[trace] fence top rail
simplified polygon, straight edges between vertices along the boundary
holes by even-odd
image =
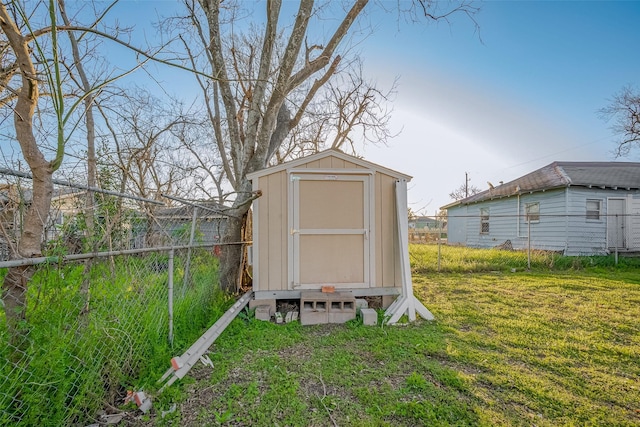
[[[189,206],[214,213],[222,216],[226,216],[236,218],[241,218],[237,216],[230,214],[224,211],[230,209],[229,207],[225,207],[221,205],[219,205],[226,209],[218,208],[218,209],[205,206],[200,203],[195,203],[195,202],[180,198],[162,193],[161,195],[166,198],[170,200],[179,202],[185,205]]]
[[[252,241],[237,242],[223,243],[216,242],[176,246],[168,246],[148,248],[132,249],[115,251],[99,252],[42,257],[26,258],[16,259],[0,262],[0,268],[8,268],[35,265],[46,263],[59,263],[67,261],[75,261],[96,258],[101,258],[113,256],[137,254],[142,253],[172,251],[193,248],[205,248],[218,246],[252,244]]]
[[[113,191],[85,185],[72,183],[72,182],[53,179],[52,181],[54,184],[93,192],[111,195],[123,198],[126,198],[147,203],[164,206],[165,203],[156,200],[148,199],[137,196],[125,194]],[[32,175],[28,173],[5,168],[0,168],[0,174],[9,175],[29,179],[33,179]]]
[[[482,217],[499,218],[518,218],[525,219],[529,216],[534,216],[544,218],[584,218],[588,215],[585,213],[561,213],[553,214],[537,213],[533,215],[524,213],[518,214],[493,214],[483,215],[479,213],[477,214],[455,214],[447,215],[445,218],[449,219],[454,218],[478,218]],[[633,212],[631,213],[616,213],[610,214],[600,213],[598,217],[640,217],[640,212]]]

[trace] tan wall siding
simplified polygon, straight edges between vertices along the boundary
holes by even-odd
[[[273,291],[288,290],[288,240],[289,236],[288,223],[288,175],[285,170],[258,178],[258,187],[264,192],[259,201],[258,220],[258,257],[255,261],[259,266],[259,290],[264,291]],[[376,287],[394,287],[401,286],[401,274],[397,233],[395,199],[395,177],[378,172],[373,175],[374,211],[375,224],[370,224],[376,240],[370,262],[374,263],[373,278]],[[297,167],[312,169],[368,169],[362,166],[333,156],[329,156]]]
[[[260,290],[286,290],[288,277],[287,254],[287,176],[286,172],[279,172],[259,178],[259,186],[263,191],[263,195],[260,199],[259,220],[259,250]]]
[[[377,172],[375,182],[376,187],[375,196],[376,242],[375,269],[377,287],[393,287],[400,285],[397,250],[398,252],[395,200],[395,178]]]
[[[336,157],[330,156],[329,157],[323,158],[319,160],[306,163],[301,167],[312,169],[367,169],[362,166],[351,162],[346,161]]]
[[[310,168],[315,169],[321,168],[320,163],[320,161],[311,161],[313,162],[309,162],[303,165],[302,167],[306,168]],[[326,159],[321,159],[324,160]]]

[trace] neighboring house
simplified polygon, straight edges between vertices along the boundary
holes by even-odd
[[[409,219],[408,223],[410,229],[438,229],[442,223],[435,218],[424,216],[417,216]]]
[[[543,250],[560,251],[567,255],[588,255],[609,253],[614,250],[623,251],[640,251],[640,163],[620,162],[555,162],[522,177],[442,207],[448,213],[448,242],[472,247],[487,248],[506,244],[516,249],[528,248],[528,234],[531,233],[531,248]]]
[[[199,209],[196,213],[196,227],[194,231],[194,241],[206,243],[218,242],[226,227],[226,217],[223,213],[229,208],[210,201],[202,201],[194,203],[199,207],[186,205],[179,207],[160,209],[154,212],[154,216],[150,221],[150,236],[146,236],[145,240],[152,245],[165,244],[181,244],[185,245],[189,243],[194,214],[194,209]],[[137,235],[134,247],[140,247],[140,240],[143,236]]]
[[[0,260],[9,258],[9,247],[17,243],[21,228],[24,215],[32,200],[32,190],[23,188],[15,184],[0,184]],[[55,189],[52,197],[49,217],[45,225],[44,241],[50,241],[60,236],[62,226],[68,219],[76,216],[84,200],[84,192],[68,189]]]
[[[410,218],[408,222],[409,232],[409,242],[424,242],[435,241],[446,236],[446,218],[431,217],[425,216],[415,216],[417,217]]]
[[[65,189],[63,190],[54,190],[54,194],[51,201],[51,206],[49,216],[49,220],[46,226],[46,240],[50,241],[62,236],[63,230],[63,226],[76,218],[83,210],[86,202],[86,191],[75,190],[71,189]],[[66,237],[77,239],[79,236],[68,236]],[[73,246],[77,246],[80,243],[75,241]],[[74,247],[75,252],[80,247]]]

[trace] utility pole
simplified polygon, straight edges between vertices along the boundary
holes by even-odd
[[[468,196],[468,181],[469,181],[468,177],[468,173],[466,171],[465,174],[465,198],[469,197]]]

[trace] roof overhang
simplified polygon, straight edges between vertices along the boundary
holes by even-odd
[[[357,165],[363,168],[372,170],[378,172],[400,179],[410,181],[413,177],[399,172],[345,153],[334,149],[329,149],[324,151],[274,166],[263,169],[247,174],[247,178],[252,181],[263,176],[283,171],[294,169],[307,163],[323,159],[329,157],[334,157]]]

